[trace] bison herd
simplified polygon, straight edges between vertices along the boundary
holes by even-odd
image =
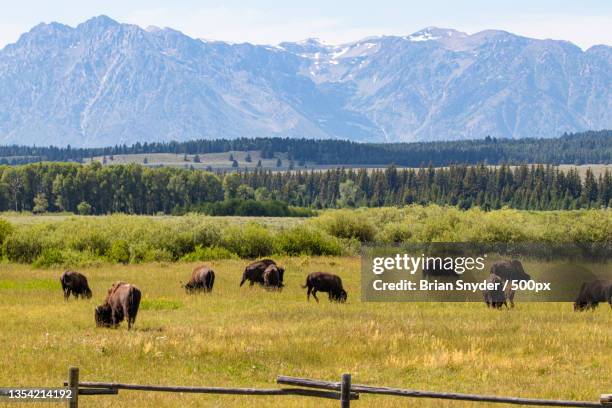
[[[120,281],[113,284],[108,290],[104,303],[95,308],[95,322],[98,327],[117,327],[122,320],[127,320],[128,330],[134,325],[141,300],[141,291],[134,285]],[[525,271],[520,261],[513,260],[493,263],[487,282],[496,290],[488,290],[483,292],[485,304],[490,308],[500,309],[504,306],[514,307],[514,292],[509,285],[503,285],[508,281],[528,281],[532,279]],[[262,259],[248,265],[243,272],[240,287],[248,280],[251,286],[258,284],[269,290],[281,290],[284,286],[284,268],[271,259]],[[339,276],[324,272],[313,272],[308,275],[302,288],[307,289],[307,301],[312,295],[318,303],[317,292],[326,292],[330,301],[345,303],[348,296]],[[612,280],[598,280],[583,283],[574,305],[574,310],[579,311],[594,309],[602,302],[612,304]],[[84,275],[75,271],[65,271],[61,276],[60,280],[65,300],[72,294],[75,298],[91,298],[92,292]],[[207,266],[199,266],[193,270],[189,281],[183,287],[187,293],[202,292],[212,292],[215,280],[215,272]],[[449,271],[440,271],[428,270],[422,272],[426,276],[448,275]]]
[[[95,308],[95,322],[97,327],[111,327],[116,328],[123,320],[127,320],[128,330],[134,325],[141,300],[141,291],[134,285],[120,281],[112,284],[103,303]],[[285,269],[269,258],[250,263],[244,270],[240,284],[241,287],[248,279],[250,286],[258,284],[269,290],[281,290],[284,286],[283,280]],[[316,292],[328,292],[329,300],[344,303],[347,299],[347,293],[343,288],[341,279],[336,275],[324,272],[317,272],[308,274],[304,288],[308,288],[307,295],[309,301],[311,293],[317,302]],[[76,298],[80,297],[91,298],[92,294],[86,277],[81,273],[74,271],[65,271],[60,278],[64,297],[67,301],[71,294]],[[182,286],[187,293],[202,292],[212,292],[215,280],[215,272],[207,266],[199,266],[193,270],[189,281]]]

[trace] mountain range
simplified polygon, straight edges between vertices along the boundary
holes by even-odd
[[[469,35],[455,30],[431,27],[407,36],[381,36],[340,45],[329,45],[315,39],[271,45],[238,44],[195,39],[169,28],[142,28],[99,16],[73,27],[57,23],[39,24],[0,51],[0,144],[96,146],[177,140],[277,136],[319,138],[338,138],[358,141],[387,142],[475,139],[488,136],[500,138],[554,137],[564,132],[612,128],[612,46],[600,45],[584,50],[566,41],[532,39],[493,29]]]

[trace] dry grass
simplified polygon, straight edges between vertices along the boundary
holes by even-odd
[[[490,311],[481,304],[458,304],[362,303],[359,299],[359,258],[287,258],[280,261],[287,266],[286,287],[282,292],[267,292],[259,288],[237,287],[245,261],[220,261],[211,263],[218,275],[213,294],[187,295],[179,286],[188,276],[193,264],[110,266],[82,270],[89,278],[94,294],[94,299],[64,302],[58,280],[61,270],[32,270],[29,266],[4,264],[0,266],[0,353],[0,385],[60,386],[70,365],[80,366],[82,380],[182,385],[273,387],[278,374],[337,380],[343,372],[353,373],[353,382],[432,390],[553,398],[596,400],[600,393],[609,392],[612,381],[612,335],[610,308],[602,307],[594,313],[574,313],[570,304],[520,304],[512,311]],[[254,406],[301,407],[337,406],[337,402],[289,397],[245,397],[167,394],[122,391],[118,396],[81,398],[82,407],[233,407]],[[134,331],[94,328],[93,311],[111,282],[121,279],[134,283],[143,290],[143,302]],[[307,303],[301,286],[308,271],[329,270],[341,275],[349,294],[348,304]],[[400,407],[410,405],[430,407],[481,406],[487,405],[404,399],[364,395],[354,406]]]

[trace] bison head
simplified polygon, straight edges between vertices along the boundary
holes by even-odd
[[[110,305],[104,304],[96,307],[95,312],[95,319],[97,327],[110,327],[112,324],[112,311]]]
[[[347,292],[343,289],[340,289],[335,295],[335,300],[341,303],[345,303],[347,300],[348,296]]]
[[[512,260],[511,263],[513,265],[514,269],[512,279],[517,280],[524,281],[528,281],[532,279],[530,275],[526,273],[520,261],[516,260]]]
[[[91,289],[87,288],[86,288],[84,292],[84,296],[88,299],[90,299],[92,297],[92,293]]]

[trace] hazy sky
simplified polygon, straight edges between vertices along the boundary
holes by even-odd
[[[597,44],[612,45],[612,0],[418,0],[370,0],[366,2],[337,0],[305,0],[294,2],[279,0],[237,1],[153,0],[57,1],[29,0],[9,1],[1,0],[0,25],[0,47],[17,40],[19,35],[38,23],[56,21],[73,26],[95,15],[105,14],[121,22],[132,23],[145,27],[151,25],[175,28],[193,37],[240,42],[275,44],[281,41],[295,41],[310,37],[317,37],[329,43],[351,42],[367,36],[388,34],[407,35],[429,26],[453,28],[471,33],[490,28],[501,29],[531,37],[569,40],[584,48]]]

